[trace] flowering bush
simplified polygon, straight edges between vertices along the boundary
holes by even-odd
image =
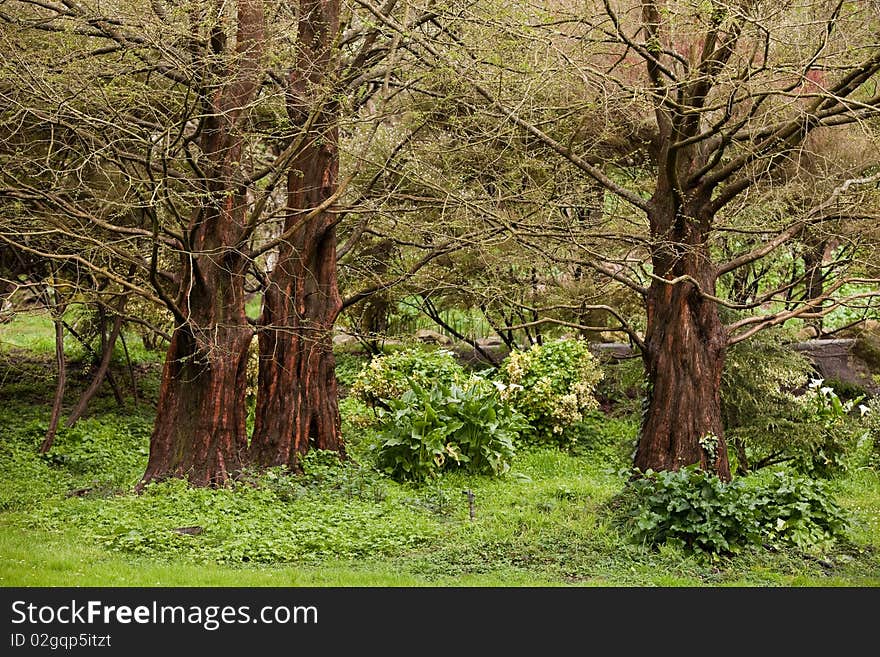
[[[794,464],[799,471],[815,477],[832,477],[847,471],[847,456],[854,452],[860,432],[861,419],[853,414],[854,407],[864,398],[860,397],[842,401],[831,386],[823,385],[823,379],[812,379],[806,393],[796,398],[800,411],[801,426],[806,429],[806,436],[801,436],[802,442],[806,448],[795,455]]]
[[[880,469],[880,397],[875,397],[865,404],[859,406],[860,415],[864,418],[867,424],[867,435],[870,442],[870,452],[868,456],[868,464],[875,469]]]
[[[468,374],[456,360],[454,354],[447,350],[430,351],[416,348],[410,348],[375,357],[356,375],[349,394],[370,406],[387,408],[389,400],[398,399],[415,384],[421,387],[430,388],[435,385],[449,385],[462,382],[468,378]]]
[[[862,397],[841,401],[833,387],[825,385],[823,379],[812,379],[803,395],[793,395],[788,419],[767,425],[767,433],[759,440],[749,444],[750,465],[753,470],[777,464],[786,463],[799,473],[818,478],[831,478],[847,472],[850,458],[856,455],[859,438],[865,434],[864,418],[855,410]]]
[[[784,342],[785,336],[769,331],[733,346],[727,353],[722,377],[721,392],[723,418],[725,430],[730,438],[740,437],[745,441],[759,438],[767,432],[767,427],[791,417],[796,401],[792,391],[806,387],[813,365],[805,354],[797,351]]]
[[[599,407],[594,395],[595,389],[603,374],[598,363],[583,340],[562,339],[533,346],[527,351],[514,350],[502,363],[497,376],[501,399],[511,404],[527,418],[531,429],[524,437],[540,442],[550,442],[572,447],[577,439],[572,427],[583,420],[586,413]]]

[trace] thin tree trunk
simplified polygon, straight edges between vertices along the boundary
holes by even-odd
[[[120,333],[123,321],[122,311],[126,300],[122,300],[110,334],[106,339],[102,339],[102,357],[98,368],[89,387],[84,391],[75,407],[67,419],[66,424],[68,428],[73,427],[85,411],[89,403],[96,393],[107,374],[115,345],[117,339]]]
[[[120,339],[123,346],[128,372],[129,374],[134,407],[139,405],[139,396],[134,368],[126,341],[124,332],[120,334]]]
[[[502,330],[499,324],[493,321],[490,315],[489,310],[486,304],[481,303],[479,308],[489,326],[502,341],[509,351],[517,350],[518,346],[514,340],[511,332]],[[503,313],[501,319],[504,320]]]
[[[98,355],[88,341],[83,338],[73,327],[66,322],[63,322],[63,326],[80,344],[92,357],[98,359]],[[118,390],[119,387],[112,370],[107,369],[106,376],[108,381],[114,390]]]
[[[746,449],[745,442],[741,439],[737,440],[734,440],[733,444],[737,458],[737,472],[745,475],[751,473],[751,466]]]
[[[40,453],[45,454],[50,450],[53,444],[60,418],[66,384],[66,361],[64,349],[64,328],[62,318],[63,308],[56,308],[54,317],[56,364],[58,375],[52,410],[48,429],[39,449]]]
[[[824,279],[823,268],[825,252],[827,248],[827,241],[820,238],[808,241],[802,258],[804,265],[804,301],[808,302],[820,298],[824,291]],[[816,338],[822,337],[823,331],[823,321],[822,317],[812,319],[807,322],[809,326],[815,333]]]
[[[450,332],[456,338],[472,347],[476,353],[479,353],[491,366],[496,367],[500,364],[500,359],[495,357],[480,346],[476,338],[468,338],[448,323],[444,321],[439,311],[430,299],[424,298],[423,310],[427,316],[440,326]]]
[[[120,389],[116,383],[115,378],[110,376],[111,372],[108,368],[104,368],[105,375],[111,386],[111,390],[118,407],[121,409],[125,407],[125,399]],[[104,357],[108,350],[108,344],[109,338],[106,331],[107,321],[106,311],[102,308],[101,313],[101,322],[100,326],[101,336],[101,361]],[[112,344],[109,348],[109,352],[112,360],[112,351],[115,345],[115,337]]]

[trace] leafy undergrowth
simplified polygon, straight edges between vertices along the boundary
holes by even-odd
[[[376,428],[368,422],[370,411],[349,398],[343,405],[343,426],[352,460],[340,464],[334,456],[314,451],[307,460],[304,475],[293,477],[278,469],[246,475],[234,485],[220,490],[191,489],[178,480],[148,485],[140,496],[132,492],[145,466],[153,416],[146,404],[119,409],[106,394],[74,428],[61,428],[48,455],[37,454],[48,420],[51,376],[38,381],[20,375],[14,385],[31,385],[33,396],[6,395],[0,411],[0,586],[53,586],[57,585],[358,586],[875,586],[880,584],[880,481],[876,468],[858,468],[833,483],[832,493],[849,520],[848,540],[833,542],[818,552],[787,545],[748,545],[734,555],[705,556],[673,544],[649,545],[621,524],[617,504],[637,427],[636,416],[609,417],[595,411],[579,426],[576,451],[550,446],[518,447],[509,471],[499,478],[450,470],[420,485],[394,481],[375,467]]]
[[[587,445],[575,454],[548,447],[520,451],[509,474],[496,478],[452,471],[419,486],[396,482],[358,461],[339,464],[330,454],[312,453],[303,476],[290,477],[278,469],[245,477],[235,485],[221,490],[190,489],[180,480],[149,485],[140,496],[131,492],[145,464],[150,414],[130,415],[108,412],[61,431],[53,450],[44,458],[35,453],[46,424],[43,408],[7,406],[0,422],[0,528],[0,576],[4,585],[50,585],[88,581],[95,585],[149,585],[185,582],[225,585],[319,585],[702,586],[741,585],[755,586],[880,585],[877,472],[861,471],[841,487],[842,505],[856,517],[854,540],[817,555],[790,548],[749,547],[735,556],[707,559],[670,544],[654,549],[633,541],[614,518],[613,501],[625,482],[613,443],[631,441],[632,423],[608,422],[615,435],[598,436],[598,425],[586,432],[595,438],[595,452]],[[44,548],[36,551],[26,548],[29,536]]]

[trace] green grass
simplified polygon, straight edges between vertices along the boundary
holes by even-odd
[[[358,421],[356,404],[344,404],[344,430],[353,462],[342,465],[316,452],[308,462],[305,475],[293,478],[273,470],[223,490],[190,489],[179,480],[151,486],[140,496],[131,491],[145,468],[153,410],[149,405],[117,407],[106,389],[77,427],[60,430],[50,454],[40,457],[36,449],[46,429],[53,386],[50,352],[7,350],[0,383],[0,586],[408,586],[747,587],[880,586],[880,477],[876,469],[857,468],[833,484],[836,501],[853,516],[849,539],[818,555],[792,549],[749,548],[735,556],[710,559],[667,545],[654,549],[635,543],[615,516],[611,505],[625,482],[622,474],[637,426],[635,418],[617,417],[591,425],[590,441],[571,454],[550,447],[519,449],[510,473],[497,479],[451,471],[421,487],[395,482],[372,468],[371,430]],[[16,319],[15,325],[24,332],[47,328]],[[17,350],[38,343],[32,337],[18,336]],[[67,410],[76,401],[76,385],[66,398]],[[145,382],[158,376],[156,368],[142,372]],[[177,530],[194,525],[201,531],[193,536]],[[473,519],[464,490],[474,494]],[[342,363],[349,375],[356,363]]]
[[[44,312],[29,311],[16,314],[13,321],[0,325],[0,351],[24,351],[36,356],[54,354],[55,348],[54,330],[52,322],[48,314]]]
[[[94,481],[94,472],[82,467],[81,442],[58,445],[71,459],[31,463],[31,470],[4,468],[6,511],[0,515],[0,584],[8,586],[181,586],[777,586],[880,586],[880,567],[875,542],[878,504],[876,473],[862,473],[843,488],[842,497],[859,520],[853,543],[820,558],[794,551],[749,550],[733,558],[706,560],[666,545],[655,551],[629,542],[606,512],[607,503],[621,486],[619,475],[589,458],[543,449],[522,453],[511,476],[495,479],[451,473],[421,488],[398,484],[373,473],[350,467],[315,465],[306,479],[265,478],[261,487],[244,486],[220,491],[192,490],[174,481],[141,495],[99,487],[84,497],[66,497],[66,491]],[[141,469],[134,461],[103,478],[132,484]],[[176,535],[173,528],[196,525],[205,527],[199,536]],[[475,493],[475,517],[471,520],[464,489]],[[37,494],[18,495],[14,492],[36,483]],[[120,445],[138,435],[134,430]]]
[[[880,546],[880,478],[877,471],[866,467],[857,469],[839,482],[837,498],[842,506],[853,515],[854,521],[851,526],[851,533],[855,541],[861,544],[875,546]]]
[[[45,310],[35,309],[18,312],[12,321],[0,324],[0,353],[26,354],[32,358],[54,356],[55,350],[54,326],[51,318]],[[157,352],[146,349],[140,337],[134,332],[126,331],[125,338],[130,357],[134,362],[147,363],[161,362],[164,358],[164,351]],[[75,362],[84,358],[86,351],[80,342],[65,329],[65,354],[69,360]],[[84,310],[76,305],[66,312],[64,317],[67,324],[85,333],[84,323]],[[118,342],[114,351],[114,359],[121,363],[124,358],[124,348]]]
[[[398,573],[390,564],[362,564],[328,563],[313,567],[281,566],[239,567],[216,564],[209,566],[182,561],[172,563],[132,557],[103,549],[99,545],[83,543],[75,531],[53,532],[23,528],[13,523],[7,517],[0,519],[0,586],[121,586],[150,587],[154,586],[233,587],[319,586],[333,587],[354,586],[427,586],[426,580]]]

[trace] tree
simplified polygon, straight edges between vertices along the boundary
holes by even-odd
[[[247,242],[265,217],[251,209],[255,184],[281,166],[256,138],[255,106],[265,85],[267,40],[263,1],[244,0],[234,3],[198,3],[179,8],[156,1],[148,12],[121,4],[108,16],[99,9],[76,4],[13,3],[2,16],[6,41],[15,43],[19,55],[4,74],[6,142],[3,196],[14,216],[4,235],[16,248],[28,248],[20,238],[22,226],[46,227],[66,240],[48,245],[43,257],[78,264],[82,269],[121,283],[144,298],[164,305],[175,319],[163,373],[149,459],[141,484],[170,476],[186,477],[194,485],[218,485],[235,476],[245,462],[247,447],[245,385],[248,348],[254,333],[244,310],[253,260]],[[44,166],[11,148],[21,139],[46,156]],[[66,89],[54,91],[51,79],[63,79]],[[133,268],[133,275],[119,276],[122,268]],[[67,88],[77,90],[72,101],[67,96]]]
[[[339,413],[332,338],[334,326],[342,309],[394,284],[392,280],[357,290],[348,300],[340,297],[336,261],[356,244],[362,232],[356,231],[338,254],[336,229],[357,199],[342,200],[349,183],[358,173],[362,149],[369,149],[377,120],[367,105],[380,89],[376,80],[388,75],[387,62],[401,45],[400,39],[387,35],[352,12],[342,22],[339,0],[302,0],[298,5],[295,23],[288,30],[296,35],[292,66],[282,78],[286,122],[295,129],[286,153],[283,221],[277,232],[252,252],[253,258],[274,250],[273,266],[265,277],[262,310],[258,323],[259,376],[254,428],[247,458],[257,466],[283,465],[298,471],[302,456],[311,448],[336,451],[342,457],[345,453]],[[341,122],[353,136],[348,144],[350,160],[346,180],[339,183]],[[405,19],[410,29],[423,24],[435,15],[427,9]],[[383,8],[390,12],[397,8],[397,0],[388,0]]]
[[[339,26],[339,0],[301,1],[298,20],[298,53],[287,81],[286,112],[291,124],[303,127],[302,145],[290,162],[287,177],[285,220],[279,242],[279,253],[264,293],[260,336],[259,382],[254,431],[249,450],[252,462],[263,466],[284,465],[298,469],[301,456],[312,447],[344,453],[340,428],[332,337],[332,330],[342,303],[337,286],[335,218],[329,207],[337,195],[339,162],[338,149],[338,103],[334,98],[333,80],[337,66],[334,54]]]
[[[864,253],[860,231],[838,229],[876,216],[872,163],[845,160],[806,207],[784,199],[797,186],[791,163],[807,154],[822,156],[816,137],[856,126],[873,141],[880,98],[872,89],[880,58],[870,47],[878,26],[863,4],[824,0],[791,5],[752,0],[597,0],[575,9],[568,3],[404,3],[357,0],[341,21],[338,1],[151,3],[149,12],[121,3],[111,9],[21,0],[0,8],[3,45],[11,55],[2,65],[2,238],[7,248],[78,268],[138,298],[163,304],[174,318],[146,481],[184,475],[197,484],[221,484],[248,462],[295,467],[309,445],[344,451],[339,429],[330,332],[339,312],[405,281],[437,318],[437,298],[462,299],[479,308],[511,345],[519,334],[539,343],[545,326],[623,333],[642,354],[650,394],[635,463],[639,469],[674,469],[693,463],[729,478],[718,391],[727,347],[763,329],[794,320],[817,320],[849,301],[877,296],[876,282],[845,258],[824,262],[790,268],[791,277],[739,275],[813,234],[847,239],[852,253]],[[249,346],[256,332],[261,352],[255,434],[248,445],[244,380]],[[341,258],[344,275],[368,273],[339,298],[336,264]],[[381,246],[388,255],[368,272],[357,258]],[[482,276],[483,290],[457,276],[463,263]],[[263,292],[261,316],[247,317],[246,298]]]
[[[245,313],[245,274],[250,263],[242,247],[247,231],[247,198],[241,181],[245,147],[244,125],[262,79],[265,48],[265,20],[261,0],[241,0],[236,3],[234,49],[220,25],[211,29],[209,41],[209,80],[201,99],[204,114],[199,119],[197,144],[204,160],[198,166],[205,173],[200,181],[202,202],[191,208],[183,241],[187,247],[182,254],[177,294],[170,306],[177,320],[164,367],[154,430],[151,438],[150,455],[143,482],[170,476],[184,476],[194,485],[222,484],[240,470],[247,445],[245,387],[248,347],[253,335]]]
[[[647,406],[634,463],[637,469],[674,470],[693,463],[728,480],[730,475],[722,424],[719,390],[727,347],[765,328],[797,319],[816,319],[856,296],[877,295],[876,282],[851,269],[816,297],[786,298],[784,292],[805,279],[766,282],[758,295],[744,303],[726,297],[726,276],[774,254],[810,229],[831,227],[833,218],[876,216],[876,205],[858,209],[858,194],[875,179],[862,166],[849,167],[824,198],[795,213],[772,203],[772,195],[788,183],[782,175],[787,163],[810,147],[811,134],[856,124],[872,135],[880,100],[873,86],[880,68],[880,57],[872,47],[879,26],[866,4],[819,0],[793,5],[747,0],[696,2],[664,0],[603,0],[576,9],[563,2],[544,7],[469,6],[461,11],[465,17],[446,41],[418,41],[430,57],[455,73],[470,92],[461,101],[519,129],[530,141],[563,160],[605,191],[597,220],[585,212],[563,221],[518,221],[509,227],[521,243],[550,262],[581,265],[640,296],[644,315],[644,328],[606,304],[583,305],[607,312],[641,352],[648,385]],[[560,74],[580,83],[563,108],[537,103],[532,89],[554,83]],[[514,39],[544,49],[541,63],[500,53],[496,46]],[[401,25],[370,2],[360,2],[390,29],[403,31]],[[729,259],[719,261],[720,245],[735,234],[736,247]],[[626,156],[608,157],[608,146],[624,143]],[[539,308],[545,322],[559,322],[554,308]],[[735,318],[725,325],[718,308],[735,310]],[[851,294],[846,286],[860,282],[873,287]]]
[[[4,44],[14,55],[3,67],[2,180],[3,240],[13,251],[75,266],[151,303],[161,303],[173,319],[147,468],[140,485],[170,476],[186,477],[193,485],[219,485],[233,477],[247,464],[296,466],[309,446],[345,453],[339,429],[331,330],[342,305],[336,283],[335,205],[345,185],[338,185],[338,123],[343,100],[356,97],[362,107],[383,70],[379,62],[391,49],[380,30],[351,16],[342,31],[339,2],[270,3],[259,0],[203,3],[151,2],[147,12],[134,3],[101,8],[66,1],[56,4],[18,0],[0,10]],[[261,353],[254,435],[248,441],[245,379],[250,345],[256,332]],[[247,298],[263,293],[260,317],[247,317]],[[35,249],[32,236],[50,235]],[[408,23],[414,25],[432,14],[418,14]],[[356,296],[364,299],[375,290],[363,289]]]

